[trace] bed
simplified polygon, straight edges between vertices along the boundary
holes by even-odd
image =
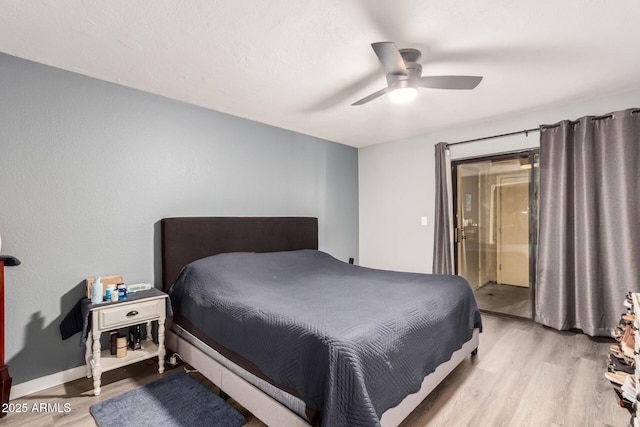
[[[316,218],[300,217],[165,218],[161,222],[163,287],[171,296],[174,319],[166,334],[166,345],[199,370],[215,384],[265,423],[274,426],[397,425],[466,357],[477,352],[481,320],[470,287],[459,277],[381,271],[348,264],[318,250],[318,223]]]

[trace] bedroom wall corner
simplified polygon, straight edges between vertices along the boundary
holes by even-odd
[[[6,270],[6,358],[14,386],[22,384],[21,393],[28,384],[39,384],[38,378],[61,378],[59,372],[73,372],[84,363],[84,347],[79,346],[79,333],[62,342],[58,328],[62,319],[84,293],[83,279],[94,275],[121,274],[127,282],[161,282],[154,276],[158,261],[154,253],[157,222],[163,217],[181,216],[318,216],[320,248],[343,260],[358,256],[358,154],[355,148],[224,114],[6,55],[0,53],[0,228],[4,252],[20,258],[22,266]]]

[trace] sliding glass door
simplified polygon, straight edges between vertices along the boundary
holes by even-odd
[[[537,211],[538,151],[529,151],[496,156],[460,160],[453,162],[455,238],[455,260],[456,274],[465,277],[472,287],[481,310],[532,319],[534,299],[535,250],[537,230]]]

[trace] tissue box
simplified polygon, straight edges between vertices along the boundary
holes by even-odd
[[[124,282],[122,276],[118,275],[111,275],[109,276],[98,276],[102,279],[100,281],[103,285],[103,300],[106,296],[106,289],[108,285],[116,285]],[[91,299],[91,285],[95,282],[95,277],[85,278],[86,284],[87,298]]]

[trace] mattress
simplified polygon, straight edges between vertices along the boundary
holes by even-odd
[[[474,328],[481,328],[481,319],[469,285],[461,277],[403,273],[369,269],[344,263],[321,251],[303,250],[263,254],[247,253],[222,254],[196,261],[185,267],[170,290],[176,322],[192,330],[227,358],[232,359],[259,377],[298,397],[309,407],[322,413],[322,426],[378,425],[381,414],[399,403],[405,396],[418,390],[423,379],[471,338]]]

